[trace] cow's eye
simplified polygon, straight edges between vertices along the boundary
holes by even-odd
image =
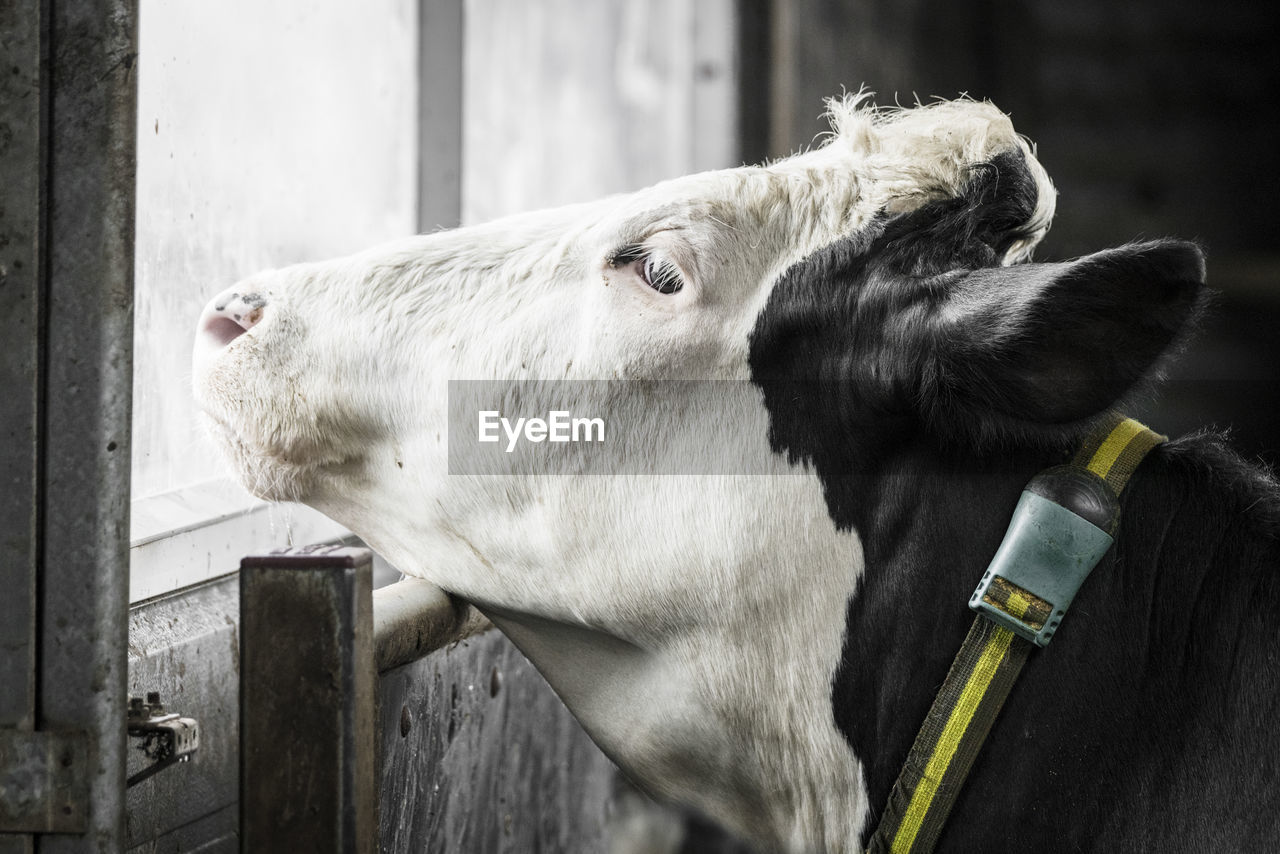
[[[637,277],[646,285],[659,293],[666,295],[674,294],[682,289],[684,282],[683,274],[678,266],[661,252],[638,244],[632,244],[623,247],[615,252],[608,260],[609,265],[615,269],[630,267]]]
[[[637,273],[644,282],[655,291],[664,294],[673,294],[681,290],[683,286],[683,278],[681,273],[674,263],[667,259],[650,253],[637,261]]]

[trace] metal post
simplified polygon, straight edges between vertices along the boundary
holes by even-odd
[[[40,840],[40,852],[119,851],[123,845],[126,735],[123,711],[126,706],[135,171],[137,0],[52,0],[49,27],[49,140],[47,170],[48,217],[43,474],[43,528],[39,591],[41,618],[38,729],[54,732],[83,731],[89,736],[88,765],[80,774],[88,783],[87,826],[83,835],[56,834]]]
[[[736,57],[736,102],[738,161],[749,164],[760,163],[769,158],[789,153],[789,148],[779,151],[771,148],[774,119],[774,51],[773,38],[775,16],[782,14],[775,11],[776,0],[734,0],[737,44]]]
[[[241,851],[375,852],[377,837],[375,770],[375,672],[373,651],[372,560],[369,550],[330,546],[295,549],[273,555],[246,557],[241,564],[240,738],[241,742]]]
[[[17,0],[0,4],[0,67],[7,72],[0,75],[0,183],[5,197],[0,213],[0,317],[9,318],[7,343],[0,351],[0,388],[4,389],[5,405],[0,411],[0,547],[0,719],[0,739],[6,731],[16,739],[31,733],[35,726],[36,612],[35,586],[39,536],[39,379],[42,223],[43,214],[42,183],[46,89],[42,85],[41,43],[45,20],[41,0]],[[32,837],[2,832],[17,821],[10,793],[22,788],[7,767],[0,767],[0,853],[27,854],[32,850]]]
[[[419,0],[419,180],[418,229],[425,232],[458,226],[461,215],[462,167],[462,117],[464,16],[462,0]]]
[[[0,226],[0,311],[12,319],[12,340],[0,365],[6,393],[2,462],[4,527],[0,645],[0,831],[0,852],[28,852],[37,833],[41,852],[115,852],[123,848],[126,679],[136,77],[136,0],[21,0],[3,5],[4,84],[0,88],[0,182],[4,187],[3,222]]]
[[[491,628],[491,624],[469,604],[450,596],[434,584],[419,578],[405,578],[373,592],[373,623],[375,663],[379,674],[418,660],[449,644]]]

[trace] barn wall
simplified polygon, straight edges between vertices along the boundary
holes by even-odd
[[[384,674],[380,682],[381,778],[381,843],[383,852],[427,851],[442,854],[546,852],[550,854],[747,854],[751,849],[701,817],[656,803],[636,790],[595,746],[530,663],[499,632],[491,631]]]
[[[614,766],[597,750],[528,661],[501,634],[491,631],[382,676],[380,726],[383,750],[381,837],[384,852],[430,851],[442,854],[606,851],[611,847],[610,821],[629,792]],[[668,820],[665,833],[678,841],[681,828]]]
[[[1280,253],[1280,235],[1267,225],[1270,200],[1254,179],[1269,172],[1268,159],[1280,134],[1280,119],[1264,107],[1280,78],[1280,68],[1271,57],[1277,31],[1267,8],[1238,0],[1208,6],[1151,0],[1118,6],[1107,2],[995,4],[985,0],[945,5],[877,0],[801,0],[776,6],[773,155],[806,145],[825,127],[818,117],[823,97],[866,84],[883,104],[968,95],[990,99],[1013,116],[1017,128],[1038,143],[1040,156],[1060,188],[1059,217],[1045,245],[1046,257],[1073,256],[1140,234],[1179,234],[1203,239],[1220,253]]]
[[[0,29],[6,36],[0,47],[0,65],[12,69],[0,79],[0,186],[4,187],[4,208],[0,216],[0,314],[9,319],[6,345],[0,352],[0,388],[5,389],[6,405],[0,412],[0,528],[5,532],[0,542],[0,669],[0,739],[23,736],[36,728],[38,623],[37,575],[39,571],[41,493],[39,459],[42,436],[40,417],[42,336],[40,307],[44,285],[41,276],[42,165],[46,143],[43,131],[47,97],[42,91],[42,4],[33,0],[0,5]],[[30,854],[34,843],[30,835],[0,832],[0,854]]]
[[[736,852],[744,850],[710,825],[654,802],[635,791],[589,739],[534,668],[500,633],[491,632],[453,645],[382,675],[379,682],[380,850],[386,852],[609,852],[620,854]],[[175,765],[127,790],[126,851],[139,854],[200,850],[209,854],[238,852],[238,768],[239,584],[234,574],[193,589],[134,608],[130,619],[129,692],[134,696],[158,690],[169,710],[199,719],[202,745],[189,762]],[[147,765],[139,750],[128,756],[129,775]]]
[[[158,691],[169,710],[199,721],[201,745],[190,761],[174,765],[127,790],[126,850],[143,854],[200,849],[208,854],[232,854],[239,850],[237,830],[238,764],[239,589],[237,579],[232,575],[167,598],[134,608],[130,613],[128,687],[130,696],[143,696],[150,691]],[[137,748],[129,751],[128,774],[135,774],[148,763]]]

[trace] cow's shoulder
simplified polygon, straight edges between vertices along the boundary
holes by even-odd
[[[1167,442],[1144,460],[1122,497],[1122,519],[1115,546],[1089,577],[1050,646],[1032,655],[974,767],[938,851],[1087,850],[1104,840],[1116,850],[1265,850],[1256,844],[1280,834],[1280,791],[1273,776],[1280,767],[1280,735],[1270,723],[1280,712],[1280,622],[1280,486],[1265,467],[1243,459],[1217,434],[1203,433]],[[911,495],[913,523],[944,530],[929,548],[872,543],[861,590],[850,602],[844,660],[832,686],[836,722],[862,758],[874,820],[972,618],[965,602],[1009,520],[1006,512],[1025,470],[1005,476],[948,474],[945,479],[965,500],[935,502]]]
[[[1280,604],[1280,486],[1267,466],[1242,458],[1219,433],[1202,432],[1160,445],[1142,465],[1122,499],[1122,528],[1117,540],[1111,576],[1102,576],[1100,585],[1112,595],[1127,597],[1146,610],[1130,629],[1135,640],[1159,650],[1166,665],[1177,663],[1176,680],[1183,688],[1201,685],[1219,695],[1280,694],[1273,679],[1242,683],[1238,678],[1250,668],[1280,665],[1280,622],[1275,621]],[[1165,667],[1164,677],[1171,687],[1175,671]],[[1153,671],[1148,678],[1157,679],[1162,675]]]

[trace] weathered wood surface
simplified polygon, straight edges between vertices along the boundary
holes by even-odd
[[[197,719],[200,729],[200,746],[189,762],[178,763],[127,790],[126,843],[131,854],[156,854],[196,849],[209,854],[232,854],[237,851],[239,741],[238,716],[239,641],[239,580],[233,575],[176,596],[135,607],[130,613],[128,689],[132,696],[144,696],[149,691],[158,691],[169,710]],[[133,740],[128,751],[128,774],[134,774],[148,764]]]
[[[380,849],[385,852],[530,852],[640,854],[745,851],[711,825],[655,803],[634,790],[588,738],[534,668],[499,632],[491,631],[440,650],[380,677],[379,750],[381,754]],[[171,767],[128,791],[127,845],[131,854],[157,854],[195,849],[220,854],[238,851],[238,579],[232,576],[183,594],[135,607],[131,613],[129,693],[159,691],[170,709],[199,719],[202,745],[190,762]],[[146,761],[138,751],[130,750],[128,773],[139,771]]]
[[[557,852],[678,852],[685,838],[684,816],[658,806],[632,790],[613,764],[598,750],[532,666],[500,633],[492,630],[383,675],[381,682],[380,730],[382,734],[381,835],[383,852],[429,851],[443,854]]]

